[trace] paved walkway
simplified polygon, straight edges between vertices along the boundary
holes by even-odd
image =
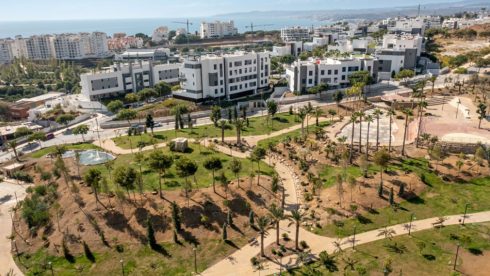
[[[26,194],[25,190],[28,185],[22,184],[17,184],[17,181],[8,180],[4,180],[4,182],[0,183],[0,275],[14,275],[19,276],[23,274],[14,261],[12,253],[12,243],[7,237],[11,236],[12,228],[12,222],[10,210],[16,204],[17,200],[22,200]],[[21,240],[16,242],[22,242]]]

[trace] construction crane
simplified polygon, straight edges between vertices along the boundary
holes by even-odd
[[[258,25],[254,25],[254,23],[251,23],[250,26],[245,26],[245,28],[250,29],[252,36],[252,40],[253,42],[254,34],[254,28],[260,27],[273,26],[273,24],[266,24]]]
[[[174,23],[179,24],[186,25],[186,34],[187,44],[187,48],[189,45],[189,33],[190,35],[189,26],[194,24],[192,22],[191,23],[187,18],[185,22],[181,22],[177,21],[171,22]]]

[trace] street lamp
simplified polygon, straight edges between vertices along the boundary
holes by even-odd
[[[51,275],[54,276],[53,266],[51,261],[49,261],[48,264],[49,268],[51,272]]]
[[[454,264],[453,265],[453,270],[456,270],[456,268],[458,257],[460,246],[460,245],[458,242],[455,256]]]
[[[356,239],[355,241],[356,235],[356,225],[354,225],[353,237],[352,242],[352,249],[355,249],[355,243]]]
[[[471,204],[467,203],[465,205],[465,209],[461,225],[465,225],[465,220],[468,208],[468,206]]]

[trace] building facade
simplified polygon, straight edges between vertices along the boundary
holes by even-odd
[[[308,28],[298,27],[288,27],[286,28],[282,28],[281,31],[281,38],[284,42],[299,41],[309,40],[310,38],[310,31]]]
[[[238,30],[236,29],[234,25],[234,21],[230,20],[231,21],[224,21],[206,22],[202,22],[200,26],[200,35],[201,39],[214,38],[221,38],[225,37],[234,36],[238,34]]]
[[[257,53],[253,52],[237,52],[233,54],[220,55],[210,55],[199,57],[190,57],[185,60],[182,66],[180,74],[180,78],[181,90],[173,93],[174,97],[199,102],[215,98],[221,98],[230,100],[255,94],[261,89],[269,88],[270,62],[270,53],[266,52]]]
[[[348,86],[350,84],[349,77],[352,73],[359,71],[368,71],[375,80],[377,76],[376,65],[376,60],[368,56],[361,58],[350,57],[346,58],[338,58],[316,59],[311,58],[305,61],[296,61],[290,66],[286,68],[286,73],[288,80],[290,90],[293,91],[305,92],[310,88],[322,84],[326,84],[331,88],[339,88]]]
[[[122,64],[120,63],[114,65],[101,72],[92,72],[81,75],[81,93],[91,100],[98,100],[104,98],[113,97],[122,94],[137,92],[145,88],[149,88],[160,82],[165,82],[171,84],[179,83],[179,72],[181,64],[155,64],[151,61],[144,62],[139,60],[138,62]]]

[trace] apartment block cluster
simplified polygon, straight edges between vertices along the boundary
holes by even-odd
[[[108,41],[106,33],[100,32],[94,32],[92,33],[82,33],[72,34],[72,33],[48,35],[38,35],[27,37],[17,36],[13,39],[9,38],[5,39],[0,39],[0,63],[10,63],[16,58],[25,58],[34,60],[63,59],[71,60],[89,58],[97,58],[106,57],[110,55],[108,47]]]
[[[160,82],[165,82],[172,85],[179,84],[182,89],[174,92],[173,97],[199,102],[215,98],[228,99],[234,99],[255,94],[261,89],[269,88],[270,62],[270,52],[236,52],[231,54],[196,56],[188,56],[180,63],[171,63],[157,64],[150,60],[124,63],[117,63],[101,71],[82,74],[81,79],[82,94],[91,100],[98,100],[123,94],[139,91],[153,86]]]
[[[200,31],[199,29],[201,39],[217,38],[221,38],[233,36],[238,35],[238,31],[234,24],[234,21],[230,20],[231,21],[226,21],[204,22],[200,23]]]

